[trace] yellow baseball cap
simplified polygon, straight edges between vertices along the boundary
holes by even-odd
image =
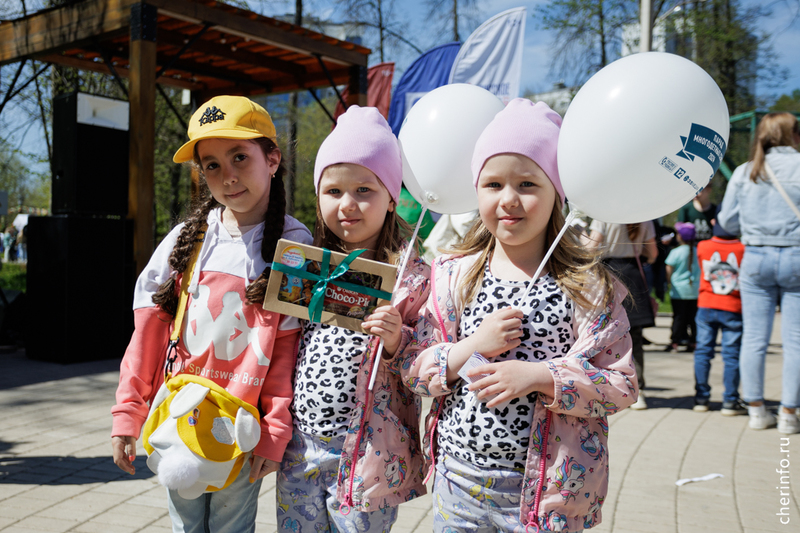
[[[264,108],[244,96],[215,96],[197,109],[191,118],[188,130],[189,141],[182,146],[174,155],[173,161],[177,163],[185,162],[192,159],[195,144],[199,141],[208,138],[243,139],[252,139],[264,136],[276,142],[276,130],[269,114]]]

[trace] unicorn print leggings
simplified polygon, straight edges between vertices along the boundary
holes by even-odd
[[[312,436],[299,431],[295,427],[292,439],[287,447],[281,467],[278,471],[276,493],[278,530],[282,532],[307,533],[328,532],[377,533],[389,532],[397,517],[397,507],[371,512],[360,512],[352,509],[345,515],[339,512],[340,504],[336,498],[338,469],[345,436],[331,438]]]
[[[434,533],[491,533],[495,532],[512,533],[526,533],[526,527],[520,520],[521,488],[523,480],[522,472],[484,468],[464,463],[442,454],[436,464],[436,472],[433,491]],[[582,533],[581,529],[569,533]]]

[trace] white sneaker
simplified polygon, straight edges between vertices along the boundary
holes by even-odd
[[[638,400],[630,406],[631,409],[638,410],[643,410],[648,408],[646,400],[643,391],[639,391]]]
[[[776,417],[771,412],[767,411],[766,406],[762,404],[759,406],[748,406],[749,422],[749,428],[758,430],[770,428],[776,426]]]
[[[787,413],[780,409],[778,418],[777,427],[778,432],[785,434],[789,434],[800,433],[800,418],[794,413]]]

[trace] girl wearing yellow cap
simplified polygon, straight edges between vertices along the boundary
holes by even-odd
[[[174,531],[254,532],[260,479],[277,468],[292,434],[292,419],[288,408],[292,398],[292,378],[299,321],[262,309],[271,259],[279,238],[310,244],[311,234],[301,223],[286,214],[281,154],[275,142],[276,130],[267,111],[245,97],[222,96],[211,99],[193,114],[188,131],[189,141],[174,154],[175,163],[194,162],[208,189],[186,221],[175,227],[158,247],[137,281],[134,297],[135,330],[123,360],[113,414],[112,445],[115,463],[124,471],[134,474],[135,442],[148,415],[148,405],[163,385],[167,343],[173,327],[184,275],[189,298],[176,347],[177,359],[172,367],[172,375],[189,374],[206,378],[237,398],[257,408],[260,418],[253,434],[261,434],[239,476],[221,490],[197,490],[198,483],[205,488],[205,473],[215,465],[199,465],[200,481],[190,472],[173,472],[170,478],[158,468],[160,481],[168,486],[169,509]],[[213,426],[212,437],[224,442],[229,435],[238,442],[246,428],[240,428],[238,415],[235,426],[225,420]],[[187,423],[202,424],[203,410],[195,408]],[[196,254],[196,264],[191,274],[187,266]],[[197,459],[186,449],[186,461]],[[203,240],[195,254],[196,241]]]

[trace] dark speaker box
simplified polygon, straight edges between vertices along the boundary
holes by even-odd
[[[48,217],[30,217],[28,227],[27,301],[30,311],[36,310],[36,316],[28,317],[25,334],[26,353],[29,358],[60,363],[69,363],[122,357],[133,330],[132,301],[136,275],[133,257],[133,222],[122,218],[107,218],[70,215]]]
[[[127,128],[127,120],[123,126],[107,127],[98,124],[114,125],[113,121],[96,116],[98,111],[92,109],[92,105],[101,107],[99,114],[103,113],[103,106],[115,108],[117,116],[122,111],[127,112],[127,102],[75,93],[56,96],[53,101],[52,213],[58,214],[111,215],[126,216],[128,211],[129,149],[129,132],[118,127]]]

